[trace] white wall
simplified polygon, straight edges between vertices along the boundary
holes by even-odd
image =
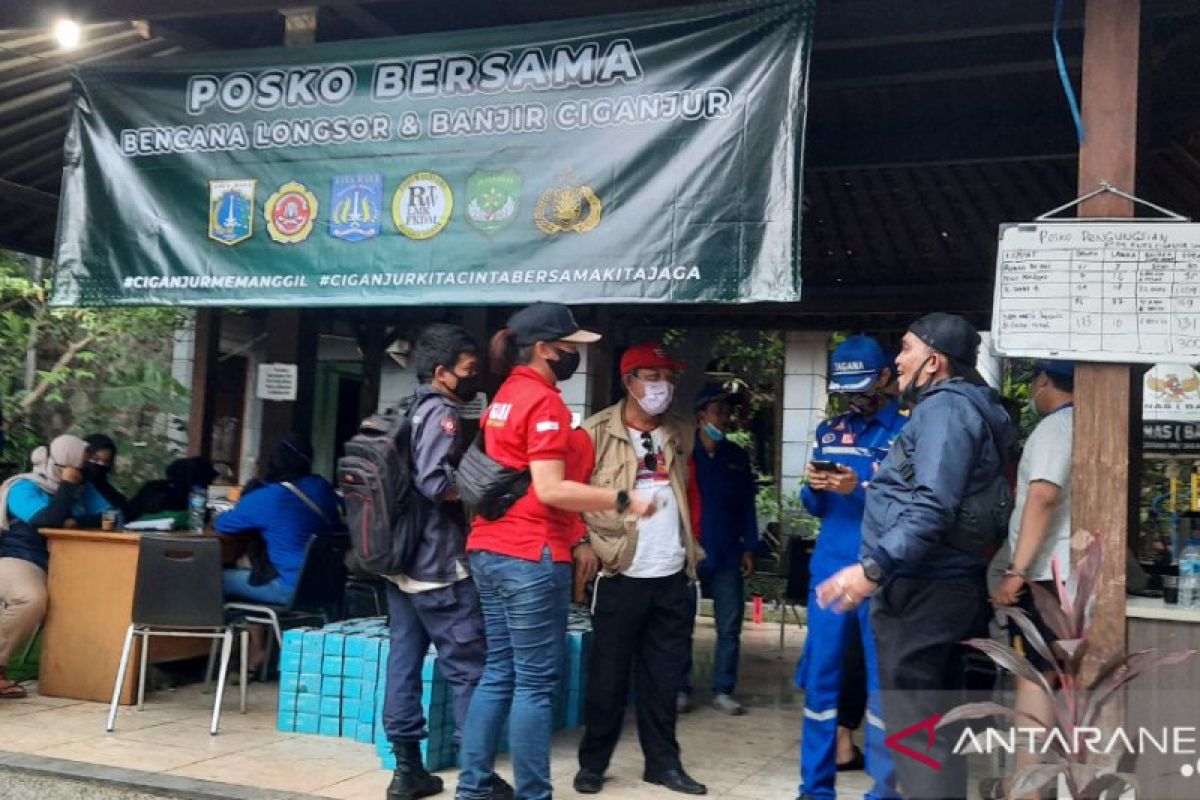
[[[829,332],[787,332],[786,337],[784,388],[781,400],[782,412],[780,488],[783,496],[793,496],[798,492],[813,445],[813,438],[817,424],[825,418],[827,402],[826,390]]]

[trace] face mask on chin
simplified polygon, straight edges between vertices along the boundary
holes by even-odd
[[[1030,412],[1037,418],[1041,418],[1043,415],[1036,402],[1036,399],[1041,390],[1045,388],[1044,384],[1031,393],[1027,401],[1027,406]]]
[[[657,417],[666,412],[672,403],[674,391],[674,385],[668,381],[656,381],[652,382],[642,382],[644,387],[644,395],[640,398],[636,398],[639,405],[648,415]]]
[[[930,383],[918,386],[917,383],[921,375],[924,368],[929,362],[933,358],[933,354],[929,354],[921,363],[915,372],[912,380],[901,391],[901,397],[904,403],[907,408],[913,408],[920,402],[927,390],[931,387]]]
[[[703,427],[705,433],[713,442],[722,442],[725,438],[725,432],[710,422],[706,422]]]

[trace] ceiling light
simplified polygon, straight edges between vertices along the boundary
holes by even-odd
[[[71,50],[75,49],[79,46],[82,39],[82,27],[76,22],[69,19],[61,19],[55,23],[53,30],[55,38],[60,48],[66,50]]]

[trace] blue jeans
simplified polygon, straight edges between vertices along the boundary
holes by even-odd
[[[487,653],[483,674],[469,705],[461,746],[461,768],[456,800],[489,800],[494,763],[504,722],[509,721],[509,741],[517,796],[525,800],[547,800],[552,797],[549,754],[552,729],[552,701],[563,655],[571,584],[570,564],[552,562],[548,547],[537,562],[486,552],[474,552],[468,557],[484,615]]]
[[[744,614],[744,581],[738,564],[700,575],[702,584],[713,601],[715,624],[717,636],[714,651],[712,686],[715,694],[733,694],[737,680],[740,651],[740,637]],[[680,686],[681,691],[690,694],[693,688],[691,677],[692,667],[692,652],[689,648]]]
[[[223,579],[224,593],[227,601],[242,601],[261,604],[286,606],[291,602],[296,588],[284,583],[279,576],[264,584],[256,586],[249,585],[250,570],[246,569],[231,568],[223,570]]]

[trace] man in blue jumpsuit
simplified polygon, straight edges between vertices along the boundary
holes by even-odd
[[[478,347],[467,331],[455,325],[438,324],[427,327],[415,343],[413,361],[420,385],[409,409],[412,435],[412,485],[432,506],[407,573],[389,576],[387,591],[391,642],[382,725],[397,757],[395,773],[387,794],[388,800],[413,800],[442,792],[442,780],[426,771],[418,745],[427,734],[422,704],[422,666],[431,642],[436,647],[439,668],[454,694],[455,742],[459,741],[468,705],[481,675],[486,655],[484,625],[478,595],[467,570],[465,548],[467,521],[456,490],[456,469],[464,448],[458,408],[475,397],[480,383]],[[493,799],[511,800],[513,790],[497,776],[493,776]]]
[[[836,756],[839,693],[842,683],[845,644],[850,637],[860,637],[865,658],[869,698],[866,734],[866,770],[876,784],[867,798],[895,797],[892,761],[884,746],[884,732],[880,709],[874,645],[865,605],[855,614],[839,614],[819,607],[813,593],[819,584],[843,568],[858,562],[866,487],[909,417],[885,391],[893,376],[881,346],[869,336],[854,336],[841,343],[832,354],[829,393],[839,395],[849,410],[818,425],[813,453],[801,499],[807,511],[823,520],[810,566],[811,575],[805,648],[796,676],[797,685],[806,691],[801,752],[801,800],[831,800],[835,798]]]

